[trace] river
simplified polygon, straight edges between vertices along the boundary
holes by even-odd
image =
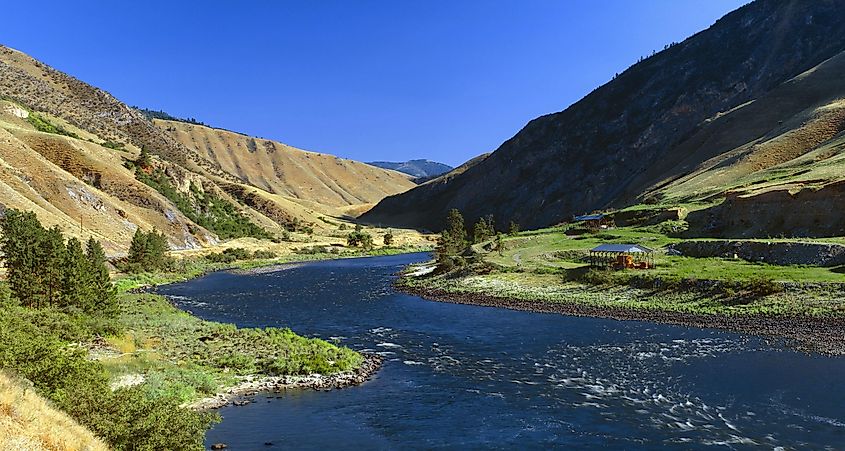
[[[573,317],[435,302],[393,291],[391,281],[403,266],[429,258],[425,253],[308,263],[265,274],[212,273],[201,278],[159,289],[179,306],[204,318],[248,327],[267,326],[290,327],[299,334],[337,340],[354,349],[382,354],[387,360],[374,379],[361,386],[328,392],[301,390],[255,396],[254,404],[220,409],[223,421],[208,432],[207,443],[226,442],[229,450],[300,449],[564,448],[569,449],[845,449],[845,359],[797,353],[781,344],[726,332],[641,322]]]

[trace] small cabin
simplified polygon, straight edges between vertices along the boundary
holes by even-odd
[[[612,228],[614,224],[613,220],[607,215],[603,213],[594,214],[577,216],[573,218],[574,222],[580,223],[589,230],[596,230]]]
[[[613,269],[649,269],[655,267],[654,250],[637,244],[602,244],[590,250],[590,266],[594,268]]]

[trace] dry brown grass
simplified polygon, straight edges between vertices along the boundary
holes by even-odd
[[[371,166],[360,162],[339,158],[331,155],[305,151],[278,142],[255,138],[223,130],[181,122],[155,120],[157,126],[167,131],[181,143],[214,166],[257,188],[294,199],[314,202],[329,207],[343,207],[351,205],[377,202],[386,196],[402,192],[416,186],[404,174]]]
[[[107,450],[108,448],[103,442],[68,416],[49,405],[47,401],[37,395],[34,390],[16,382],[0,372],[0,449],[26,451],[44,450],[57,451],[71,450],[88,451]]]

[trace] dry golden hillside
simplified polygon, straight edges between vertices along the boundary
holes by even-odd
[[[290,232],[312,233],[331,232],[353,211],[357,212],[387,196],[407,190],[414,184],[402,174],[323,154],[302,151],[283,144],[180,122],[155,123],[140,111],[127,106],[113,96],[42,63],[21,52],[0,45],[0,207],[35,211],[45,225],[60,227],[66,235],[98,238],[111,255],[124,253],[136,229],[164,231],[173,249],[195,249],[237,237],[278,237]]]
[[[32,390],[16,383],[0,372],[0,450],[33,451],[47,450],[52,451],[96,451],[109,449],[104,443],[85,428],[81,426],[68,416],[52,407]]]
[[[107,250],[114,252],[127,247],[136,227],[147,229],[157,228],[167,233],[175,247],[195,247],[213,240],[210,233],[201,229],[186,218],[165,198],[153,189],[137,180],[132,172],[123,166],[124,153],[83,140],[55,134],[36,131],[26,119],[30,113],[18,105],[7,101],[0,101],[0,202],[7,208],[36,211],[41,221],[50,226],[57,225],[67,234],[86,239],[91,235],[102,241]]]
[[[407,175],[330,155],[306,151],[274,141],[256,138],[224,130],[184,122],[155,120],[155,124],[172,135],[183,145],[214,166],[236,177],[245,183],[272,193],[325,206],[340,207],[377,202],[384,197],[402,192],[415,186]]]

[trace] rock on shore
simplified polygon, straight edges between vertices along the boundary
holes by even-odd
[[[277,392],[293,388],[306,389],[325,390],[338,389],[362,384],[373,376],[380,367],[383,361],[383,357],[373,354],[362,354],[365,360],[356,370],[329,375],[316,374],[301,376],[244,376],[238,384],[214,396],[195,401],[185,406],[197,410],[217,409],[231,404],[239,405],[249,404],[247,397],[263,392]]]

